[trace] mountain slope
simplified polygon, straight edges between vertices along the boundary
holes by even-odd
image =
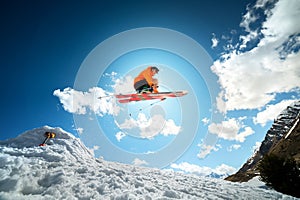
[[[252,185],[249,183],[243,184],[230,182],[219,179],[206,178],[156,169],[144,168],[96,159],[82,143],[79,139],[64,131],[59,128],[44,127],[25,132],[16,138],[4,141],[0,141],[0,199],[94,199],[209,199],[295,199],[295,198],[267,189],[263,186]],[[44,139],[43,134],[47,131],[55,132],[57,137],[49,141],[47,146],[42,147],[36,146]]]
[[[278,156],[285,157],[294,158],[298,162],[300,162],[300,101],[295,101],[292,105],[288,106],[285,110],[281,112],[272,125],[272,126],[268,131],[258,151],[250,158],[246,162],[237,173],[230,176],[225,179],[230,181],[237,182],[242,182],[247,181],[254,177],[259,175],[257,168],[258,164],[265,154],[274,154]]]

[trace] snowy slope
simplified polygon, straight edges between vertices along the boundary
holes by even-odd
[[[0,199],[101,199],[120,199],[124,200],[129,199],[296,199],[291,197],[266,188],[261,182],[255,181],[248,183],[234,183],[218,179],[207,178],[156,169],[145,168],[110,162],[93,158],[93,156],[80,140],[59,128],[44,127],[25,132],[16,138],[4,141],[0,141]],[[50,141],[48,146],[43,147],[35,146],[45,139],[43,135],[46,131],[54,131],[58,136]]]

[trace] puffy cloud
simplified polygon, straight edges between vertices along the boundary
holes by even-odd
[[[252,128],[250,127],[245,127],[244,130],[245,131],[243,131],[236,135],[235,141],[236,140],[240,142],[244,142],[247,136],[252,135],[254,132]]]
[[[170,119],[166,120],[163,128],[161,132],[162,134],[166,136],[171,135],[176,135],[180,132],[181,128],[181,127],[176,125],[174,121]]]
[[[75,114],[87,114],[88,111],[91,111],[100,116],[104,116],[102,115],[107,114],[115,115],[119,112],[119,108],[117,107],[113,98],[104,98],[98,99],[98,97],[110,95],[101,88],[97,87],[90,88],[87,92],[79,91],[73,89],[69,87],[62,90],[58,89],[53,92],[53,95],[58,97],[63,106],[64,109],[69,112]]]
[[[261,126],[265,126],[267,122],[272,121],[288,106],[294,102],[294,100],[284,100],[276,104],[272,105],[268,105],[265,110],[261,111],[262,112],[257,113],[256,117],[253,118],[253,122],[256,124],[260,124]]]
[[[118,125],[120,129],[129,129],[138,128],[136,127],[144,128],[150,126],[151,123],[150,120],[149,121],[144,113],[139,113],[137,117],[137,119],[131,118],[124,119],[126,120],[123,123],[119,124]]]
[[[176,135],[180,132],[181,128],[181,127],[176,125],[174,121],[171,119],[166,120],[162,115],[157,114],[152,116],[148,119],[144,113],[139,113],[137,119],[129,118],[130,119],[125,119],[124,123],[122,123],[118,125],[120,129],[124,130],[136,129],[136,128],[140,130],[140,136],[143,138],[151,139],[156,136],[160,134],[164,135],[165,136],[172,135]]]
[[[213,37],[211,41],[212,41],[212,44],[211,48],[213,48],[217,47],[217,46],[219,42],[214,33],[213,36]]]
[[[201,120],[205,126],[206,125],[209,124],[210,120],[211,119],[209,119],[205,117],[206,118],[204,118]]]
[[[235,145],[231,145],[227,150],[230,152],[234,150],[236,150],[240,148],[242,146],[238,144],[233,144]]]
[[[179,164],[172,163],[174,164],[171,164],[171,168],[183,171],[183,172],[190,173],[202,176],[207,176],[213,174],[211,173],[215,173],[219,175],[226,175],[234,173],[236,170],[236,169],[230,166],[223,164],[222,164],[214,169],[210,168],[211,167],[202,166],[202,167],[197,165],[188,163],[187,162],[183,162]]]
[[[141,160],[137,158],[135,158],[132,163],[137,166],[148,165],[148,164],[145,160]]]
[[[281,0],[276,3],[274,8],[270,11],[266,10],[268,17],[268,18],[263,25],[263,32],[265,36],[270,36],[265,39],[273,41],[280,39],[284,40],[285,37],[291,35],[295,33],[299,33],[300,27],[298,22],[299,22],[298,18],[300,15],[300,8],[299,1],[297,0]],[[273,40],[270,38],[275,37]]]
[[[116,103],[115,99],[110,97],[98,99],[102,96],[107,96],[112,95],[101,88],[97,87],[90,88],[87,92],[82,91],[78,91],[69,87],[62,90],[58,89],[53,92],[53,95],[58,97],[64,109],[68,112],[75,114],[81,114],[83,115],[92,112],[100,116],[107,114],[116,116],[120,113],[121,109]],[[181,127],[176,125],[172,119],[164,119],[164,115],[157,114],[152,116],[148,119],[144,113],[139,113],[137,120],[132,118],[126,119],[123,123],[119,124],[116,120],[115,122],[121,130],[139,129],[141,137],[150,139],[154,137],[159,134],[166,136],[171,135],[177,135],[181,131]],[[116,79],[114,71],[112,74],[105,74],[105,75],[113,78],[114,85],[112,86],[116,94],[117,93],[130,93],[133,89],[132,85],[133,81],[132,77],[128,76],[124,78],[120,79]],[[118,132],[116,135],[117,140],[119,141],[125,136],[123,132]],[[81,129],[78,129],[80,134]]]
[[[236,172],[236,169],[233,167],[229,166],[225,164],[222,164],[218,166],[212,171],[217,174],[222,174],[226,175],[228,174],[232,174]]]
[[[244,127],[244,125],[239,121],[233,118],[231,118],[226,121],[222,121],[221,123],[213,123],[208,126],[208,129],[210,133],[218,135],[218,137],[219,137],[226,140],[235,140],[240,142],[244,142],[246,137],[254,133],[254,132],[251,127]],[[241,133],[240,131],[243,127],[244,129]]]
[[[231,51],[215,61],[211,69],[214,73],[218,75],[222,91],[217,101],[219,110],[224,112],[228,111],[244,109],[255,109],[262,108],[275,98],[276,94],[279,93],[294,91],[299,91],[300,85],[300,69],[299,65],[300,61],[300,55],[299,51],[300,43],[300,26],[298,22],[300,15],[300,3],[296,0],[283,0],[275,3],[273,7],[268,5],[263,1],[258,1],[254,7],[248,8],[248,12],[244,16],[241,26],[244,27],[248,34],[240,37],[241,43],[237,45],[233,45]],[[250,29],[251,24],[257,22],[256,9],[265,7],[265,21],[261,22],[261,28],[254,30]],[[239,51],[243,48],[246,48],[248,44],[252,44],[256,44],[252,49],[245,51]]]
[[[126,134],[122,132],[118,132],[115,136],[116,136],[117,140],[120,142],[122,138],[123,138],[127,135]]]
[[[254,22],[258,19],[258,17],[253,10],[251,10],[248,6],[247,10],[248,11],[244,14],[242,22],[241,21],[240,26],[244,28],[246,30],[244,31],[251,32],[250,24]]]
[[[99,149],[100,147],[96,145],[94,146],[93,147],[88,149],[92,154],[94,157],[95,155],[95,151]]]
[[[219,149],[213,145],[209,145],[202,143],[203,144],[199,144],[197,145],[201,148],[199,153],[197,155],[198,158],[202,159],[204,158],[212,152],[210,151],[218,151]]]
[[[80,136],[83,132],[84,130],[84,129],[80,127],[79,127],[75,129],[73,129],[77,131]]]
[[[188,163],[187,162],[183,162],[179,164],[172,163],[174,164],[171,164],[171,168],[178,169],[184,172],[191,173],[199,175],[204,176],[208,175],[212,173],[212,169],[208,167],[201,167],[197,165]]]
[[[120,94],[119,93],[123,94],[130,93],[134,93],[135,91],[134,87],[133,86],[134,79],[130,76],[126,76],[126,77],[119,79],[114,80],[115,84],[114,83],[113,88],[116,94]]]

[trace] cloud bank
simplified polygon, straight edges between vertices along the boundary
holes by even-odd
[[[187,173],[195,174],[201,176],[208,176],[212,174],[225,175],[226,177],[226,175],[234,173],[236,170],[236,169],[227,165],[223,164],[222,164],[214,169],[211,169],[213,168],[203,166],[203,167],[194,164],[186,163],[188,162],[183,162],[179,164],[172,163],[174,164],[171,164],[171,168],[179,170],[184,172]]]
[[[265,110],[262,111],[257,114],[256,117],[253,118],[253,122],[256,124],[260,124],[261,126],[265,126],[268,121],[273,121],[279,113],[285,109],[288,106],[294,102],[294,100],[284,100],[276,104],[272,105],[268,105]]]
[[[220,123],[213,123],[208,126],[208,129],[210,133],[218,135],[218,137],[227,140],[235,140],[239,142],[244,142],[247,136],[248,136],[254,133],[254,132],[251,127],[245,126],[239,121],[233,118],[231,118],[229,119]]]
[[[211,67],[212,72],[217,75],[221,90],[216,99],[217,108],[224,116],[225,120],[219,122],[211,123],[208,127],[209,132],[221,139],[243,143],[251,134],[254,134],[254,130],[250,127],[252,124],[245,125],[246,120],[238,117],[238,113],[247,112],[247,115],[251,115],[253,125],[259,124],[263,127],[269,122],[274,120],[278,114],[298,97],[300,96],[300,26],[299,22],[300,14],[300,5],[298,0],[282,0],[278,1],[268,0],[257,0],[254,5],[248,5],[246,12],[243,16],[240,25],[241,30],[232,30],[229,36],[223,35],[219,37],[213,34],[211,47],[215,50],[222,49],[221,56],[215,61]],[[197,155],[200,159],[206,157],[210,152],[219,150],[212,144],[200,144],[200,153]],[[236,148],[241,148],[238,145],[227,148],[231,151]],[[203,123],[208,122],[204,118]],[[217,46],[222,46],[222,48],[217,48]]]
[[[89,110],[90,111],[100,116],[102,116],[106,114],[114,115],[118,114],[119,110],[114,101],[110,98],[103,98],[99,99],[99,97],[101,97],[109,95],[109,93],[105,92],[102,88],[96,87],[90,88],[87,92],[79,91],[73,89],[69,87],[62,90],[58,89],[53,92],[53,95],[58,97],[64,109],[68,112],[75,114],[87,114]]]
[[[228,53],[222,55],[220,59],[216,60],[211,68],[214,73],[219,76],[219,82],[222,89],[218,101],[218,109],[223,112],[244,109],[258,109],[263,107],[275,99],[277,93],[289,92],[297,90],[299,93],[300,81],[300,56],[299,52],[300,42],[300,26],[298,22],[300,15],[300,5],[298,0],[283,0],[277,2],[271,7],[270,2],[264,1],[257,1],[256,5],[252,8],[248,8],[248,12],[243,16],[243,20],[240,25],[247,34],[240,36],[240,42],[232,47]],[[261,23],[261,27],[255,29],[251,28],[253,23]],[[259,21],[262,14],[265,16],[265,21]],[[265,13],[261,13],[262,7]]]
[[[179,134],[181,127],[176,125],[174,121],[171,119],[166,120],[162,115],[157,114],[152,116],[148,118],[146,116],[144,113],[139,113],[137,119],[131,118],[125,120],[124,123],[118,125],[118,126],[121,130],[125,130],[129,131],[132,129],[139,129],[140,135],[142,138],[151,139],[160,134],[166,136]]]

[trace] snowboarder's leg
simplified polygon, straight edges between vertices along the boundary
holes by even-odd
[[[151,89],[150,85],[148,84],[146,80],[142,80],[137,82],[134,84],[134,87],[137,92],[137,93],[141,93],[152,92]]]

